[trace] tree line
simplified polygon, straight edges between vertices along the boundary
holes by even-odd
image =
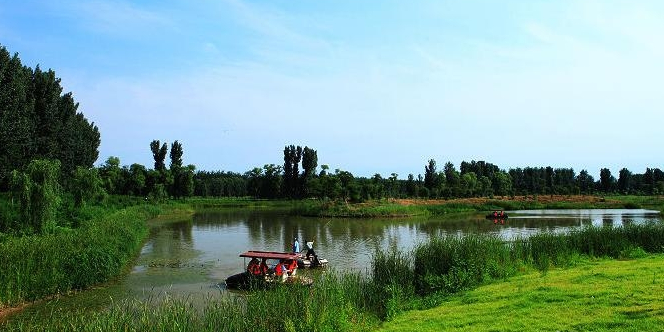
[[[195,175],[195,193],[199,196],[241,196],[245,194],[252,197],[269,199],[280,198],[300,199],[305,198],[323,198],[356,201],[385,198],[452,198],[532,195],[615,194],[655,195],[664,194],[664,173],[658,168],[647,168],[643,174],[633,173],[625,168],[621,169],[616,180],[608,168],[602,168],[597,180],[586,170],[576,173],[573,168],[533,167],[501,169],[496,165],[485,161],[462,161],[458,170],[452,162],[446,162],[441,171],[433,158],[424,167],[424,175],[408,174],[407,179],[399,179],[395,172],[386,177],[376,173],[371,177],[356,177],[350,172],[338,169],[331,173],[328,165],[321,165],[321,170],[317,172],[317,151],[310,148],[290,145],[284,148],[284,165],[266,164],[262,167],[256,167],[246,173],[200,172]]]

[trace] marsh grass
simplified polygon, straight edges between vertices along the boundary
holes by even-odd
[[[292,203],[290,210],[290,214],[295,215],[318,217],[360,218],[400,217],[426,216],[431,215],[429,211],[423,207],[414,205],[410,206],[393,203],[386,200],[379,200],[366,203],[354,204],[347,203],[343,201],[321,200],[304,200]]]
[[[112,305],[109,309],[96,312],[54,312],[48,317],[39,321],[26,320],[9,322],[5,327],[14,331],[264,331],[268,332],[289,331],[369,331],[378,324],[378,319],[363,308],[363,303],[368,295],[366,279],[356,274],[339,275],[334,273],[329,273],[317,279],[318,287],[311,287],[286,285],[268,290],[251,292],[243,296],[223,296],[209,299],[203,308],[194,307],[187,299],[164,298],[158,302],[129,300]]]
[[[452,200],[448,201],[440,200],[434,203],[424,200],[418,203],[418,200],[412,200],[412,205],[404,205],[388,199],[372,200],[361,203],[349,203],[337,200],[263,201],[229,201],[223,204],[239,204],[249,206],[263,202],[264,206],[287,208],[290,214],[295,215],[317,217],[366,218],[387,217],[439,216],[456,213],[481,212],[495,210],[555,209],[625,208],[653,208],[664,211],[664,201],[661,197],[641,196],[617,196],[607,200],[592,200],[588,201],[583,197],[579,197],[577,202],[572,198],[568,201],[556,201],[538,200],[536,195],[532,200],[501,200],[493,199],[476,202],[463,202]]]
[[[11,237],[0,243],[0,307],[14,305],[77,289],[83,289],[96,283],[105,281],[121,272],[126,264],[138,251],[147,232],[145,220],[154,215],[156,211],[153,207],[136,206],[105,215],[99,213],[99,216],[83,222],[75,229],[61,228],[53,234]]]
[[[373,300],[384,305],[374,307],[374,312],[383,319],[389,320],[401,311],[424,305],[440,303],[440,297],[469,290],[492,281],[504,279],[534,268],[545,274],[552,268],[561,267],[572,267],[586,257],[625,259],[643,257],[649,254],[664,252],[664,223],[649,223],[614,228],[608,227],[589,227],[563,234],[549,233],[539,233],[527,238],[518,238],[512,241],[505,241],[493,235],[470,235],[463,237],[452,236],[432,239],[415,247],[411,253],[385,253],[379,252],[374,255],[372,281],[377,291],[373,293]]]

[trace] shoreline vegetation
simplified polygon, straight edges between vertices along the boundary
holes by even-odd
[[[433,324],[430,331],[453,323],[451,316],[462,316],[466,324],[474,324],[472,318],[478,313],[470,312],[463,307],[486,302],[471,295],[483,291],[484,287],[508,287],[508,294],[491,294],[503,299],[513,292],[535,287],[537,307],[545,311],[548,304],[561,306],[568,300],[580,301],[584,299],[566,297],[564,289],[569,285],[550,285],[545,281],[567,274],[589,276],[587,280],[579,277],[566,283],[582,283],[591,288],[596,281],[608,285],[618,284],[625,288],[595,289],[597,301],[592,308],[602,311],[624,298],[631,301],[622,303],[624,315],[635,314],[627,319],[603,316],[598,328],[614,326],[623,328],[654,327],[661,323],[662,301],[648,295],[651,289],[662,289],[664,269],[652,261],[661,260],[664,249],[664,223],[652,223],[614,228],[589,227],[564,234],[543,233],[509,242],[492,235],[453,236],[433,239],[408,252],[399,251],[375,252],[368,275],[332,272],[320,275],[312,287],[277,287],[271,290],[253,292],[248,296],[210,298],[204,307],[195,307],[185,299],[169,298],[158,302],[122,301],[103,311],[53,312],[51,316],[35,321],[9,321],[5,327],[17,331],[42,331],[47,330],[70,331],[144,331],[148,330],[173,331],[372,331],[382,327],[410,331],[421,322],[416,318],[425,310],[441,310],[450,305],[460,306],[461,312],[438,317],[439,322],[423,321]],[[616,262],[628,261],[643,267],[645,275],[630,277],[620,274]],[[569,321],[553,322],[560,329],[571,329],[578,324]],[[524,278],[544,282],[544,287],[523,285]],[[515,326],[527,327],[528,314],[523,312]],[[631,294],[611,292],[617,289],[636,292]],[[409,315],[415,319],[407,323]],[[593,324],[585,320],[582,324]]]
[[[38,322],[7,322],[5,326],[18,331],[51,330],[170,330],[183,325],[185,330],[216,330],[241,331],[249,328],[261,331],[322,330],[339,331],[372,330],[410,310],[436,307],[457,294],[533,271],[546,275],[551,269],[568,268],[606,258],[626,260],[645,258],[664,252],[664,226],[659,222],[613,229],[592,227],[566,234],[541,234],[507,243],[491,236],[451,237],[433,240],[416,248],[411,252],[375,252],[370,275],[341,274],[334,272],[325,275],[310,289],[279,288],[273,291],[258,292],[250,297],[212,299],[203,310],[192,308],[185,300],[171,299],[161,303],[123,302],[105,311],[90,313],[55,313],[51,319]],[[360,204],[338,203],[339,211],[322,208],[326,202],[308,201],[268,201],[245,199],[190,199],[177,203],[153,205],[141,204],[124,208],[109,214],[101,212],[77,228],[46,235],[4,239],[0,244],[0,250],[7,253],[0,261],[3,271],[0,292],[3,307],[14,306],[98,284],[121,273],[140,250],[148,229],[147,220],[164,213],[191,212],[197,209],[216,208],[249,208],[279,210],[289,214],[320,210],[319,215],[338,217],[403,216],[403,211],[409,212],[408,216],[449,214],[493,209],[572,208],[644,208],[662,210],[664,203],[663,197],[620,196],[614,197],[574,196],[541,196],[500,199],[475,199],[442,201],[424,200],[385,200]]]
[[[651,331],[660,330],[664,323],[664,302],[660,295],[664,289],[664,267],[661,263],[664,255],[650,255],[641,258],[629,259],[581,259],[573,267],[553,269],[544,274],[537,270],[529,271],[512,278],[482,286],[467,292],[462,292],[449,297],[438,306],[430,309],[405,312],[398,315],[391,321],[385,323],[377,330],[381,332],[430,331],[564,331],[568,330],[585,331]]]
[[[533,195],[508,197],[454,199],[446,200],[420,199],[388,199],[352,204],[341,201],[300,200],[293,203],[290,213],[296,215],[315,217],[364,218],[407,217],[444,215],[456,213],[481,212],[496,210],[564,209],[633,209],[642,208],[664,211],[664,196],[613,196],[603,197],[597,196]]]
[[[14,306],[21,303],[59,294],[65,294],[73,290],[79,290],[107,280],[119,274],[140,249],[147,232],[146,220],[157,215],[161,211],[155,206],[144,205],[125,208],[107,215],[100,215],[83,223],[76,229],[62,228],[51,234],[12,237],[0,243],[0,266],[3,272],[0,276],[0,307]]]
[[[8,236],[0,239],[0,271],[0,321],[5,316],[35,302],[52,299],[104,283],[122,274],[130,263],[138,254],[148,234],[149,220],[159,221],[158,216],[193,212],[188,205],[180,204],[136,204],[137,200],[124,203],[129,206],[101,207],[92,207],[77,216],[80,223],[79,227],[73,228],[60,227],[50,234],[38,234],[26,236]]]

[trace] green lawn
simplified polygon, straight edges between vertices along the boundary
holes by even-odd
[[[427,310],[407,312],[382,325],[379,331],[566,331],[664,331],[664,255],[653,255],[646,258],[630,260],[603,260],[585,261],[572,268],[551,270],[546,274],[534,272],[478,288],[474,290],[452,296],[441,306]]]

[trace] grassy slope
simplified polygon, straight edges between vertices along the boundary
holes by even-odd
[[[380,331],[521,331],[525,330],[556,331],[578,330],[591,331],[619,330],[626,331],[650,331],[661,330],[664,326],[664,255],[654,255],[630,261],[614,260],[603,260],[583,262],[573,268],[552,270],[545,274],[534,272],[453,296],[444,305],[428,310],[407,312],[384,324]]]

